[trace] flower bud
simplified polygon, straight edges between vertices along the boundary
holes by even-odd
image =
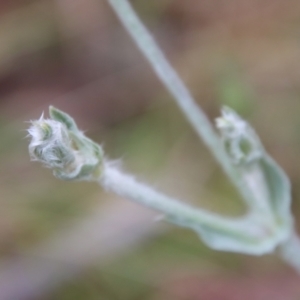
[[[222,116],[216,119],[216,126],[220,131],[225,149],[232,160],[234,164],[250,163],[260,158],[262,155],[263,148],[259,139],[254,131],[244,119],[240,118],[241,117],[228,107],[224,107],[222,110]]]
[[[29,146],[29,153],[32,160],[41,162],[47,167],[52,169],[55,176],[61,179],[70,180],[89,180],[96,179],[100,176],[103,157],[103,152],[99,145],[86,137],[77,127],[75,122],[70,116],[55,108],[50,107],[50,113],[51,119],[45,119],[42,114],[41,119],[31,122],[32,124],[28,131],[31,139]]]

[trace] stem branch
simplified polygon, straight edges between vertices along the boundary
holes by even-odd
[[[236,235],[245,236],[245,229],[249,232],[248,223],[245,227],[245,218],[241,218],[235,219],[222,217],[216,214],[197,208],[191,206],[182,202],[167,196],[151,188],[144,184],[137,181],[132,177],[119,171],[119,170],[110,166],[108,162],[104,167],[99,182],[106,190],[111,191],[118,195],[144,205],[157,211],[164,214],[166,218],[182,219],[185,222],[189,222],[197,224],[200,226],[206,226],[212,229],[225,231]],[[256,232],[254,230],[249,234],[255,236]]]
[[[249,188],[233,166],[224,149],[217,134],[206,116],[191,95],[189,91],[167,60],[151,35],[140,20],[134,11],[128,0],[107,0],[126,29],[148,61],[158,77],[167,89],[173,96],[177,104],[185,115],[187,119],[220,164],[224,171],[238,191],[251,210],[250,213],[255,211],[255,202]],[[226,219],[199,209],[195,209],[156,192],[142,185],[113,169],[107,168],[102,183],[109,190],[111,190],[120,195],[142,203],[147,206],[174,216],[182,214],[186,217],[195,218],[204,225],[215,226],[215,227],[224,226],[235,232],[239,232],[243,227],[238,228],[239,221]],[[285,245],[281,245],[281,257],[285,260],[300,273],[300,260],[293,258],[300,253],[300,239],[293,233],[290,239]]]

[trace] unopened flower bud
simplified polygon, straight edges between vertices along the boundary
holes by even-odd
[[[262,154],[263,148],[259,139],[254,131],[247,122],[243,120],[240,116],[228,107],[224,107],[222,110],[222,116],[216,119],[216,126],[220,131],[225,149],[230,157],[234,163],[238,164],[243,163],[249,163],[254,161],[258,159]]]
[[[95,143],[84,135],[77,127],[75,122],[70,116],[55,108],[50,107],[50,113],[51,119],[45,119],[42,114],[41,119],[32,122],[32,124],[28,131],[31,138],[29,146],[29,152],[31,159],[42,163],[47,167],[52,169],[55,176],[61,179],[70,180],[88,180],[97,179],[101,174],[101,169],[103,157],[103,152],[99,145]]]

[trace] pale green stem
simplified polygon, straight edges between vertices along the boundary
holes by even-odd
[[[99,182],[105,189],[123,197],[134,201],[162,213],[164,218],[169,219],[181,219],[186,222],[200,226],[206,226],[214,230],[223,232],[232,236],[237,236],[244,240],[253,241],[253,243],[258,243],[262,237],[262,232],[260,227],[255,224],[251,227],[249,225],[248,218],[226,218],[210,212],[197,208],[191,206],[183,202],[167,196],[137,181],[129,175],[123,173],[108,163],[105,162]]]
[[[191,95],[189,91],[167,60],[162,52],[159,48],[151,35],[142,23],[127,0],[108,0],[108,1],[131,36],[152,67],[155,72],[165,86],[173,96],[178,105],[181,109],[190,123],[212,153],[241,195],[246,202],[252,209],[256,208],[251,192],[232,165],[222,145],[218,136],[208,119]]]

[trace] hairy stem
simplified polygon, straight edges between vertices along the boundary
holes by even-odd
[[[181,220],[186,223],[191,223],[201,226],[205,226],[209,228],[242,238],[256,241],[260,239],[260,230],[254,223],[251,229],[246,218],[229,219],[201,209],[196,208],[158,192],[144,184],[137,181],[132,177],[111,166],[108,162],[104,167],[99,182],[105,189],[123,197],[134,201],[162,213],[166,219],[171,219]]]

